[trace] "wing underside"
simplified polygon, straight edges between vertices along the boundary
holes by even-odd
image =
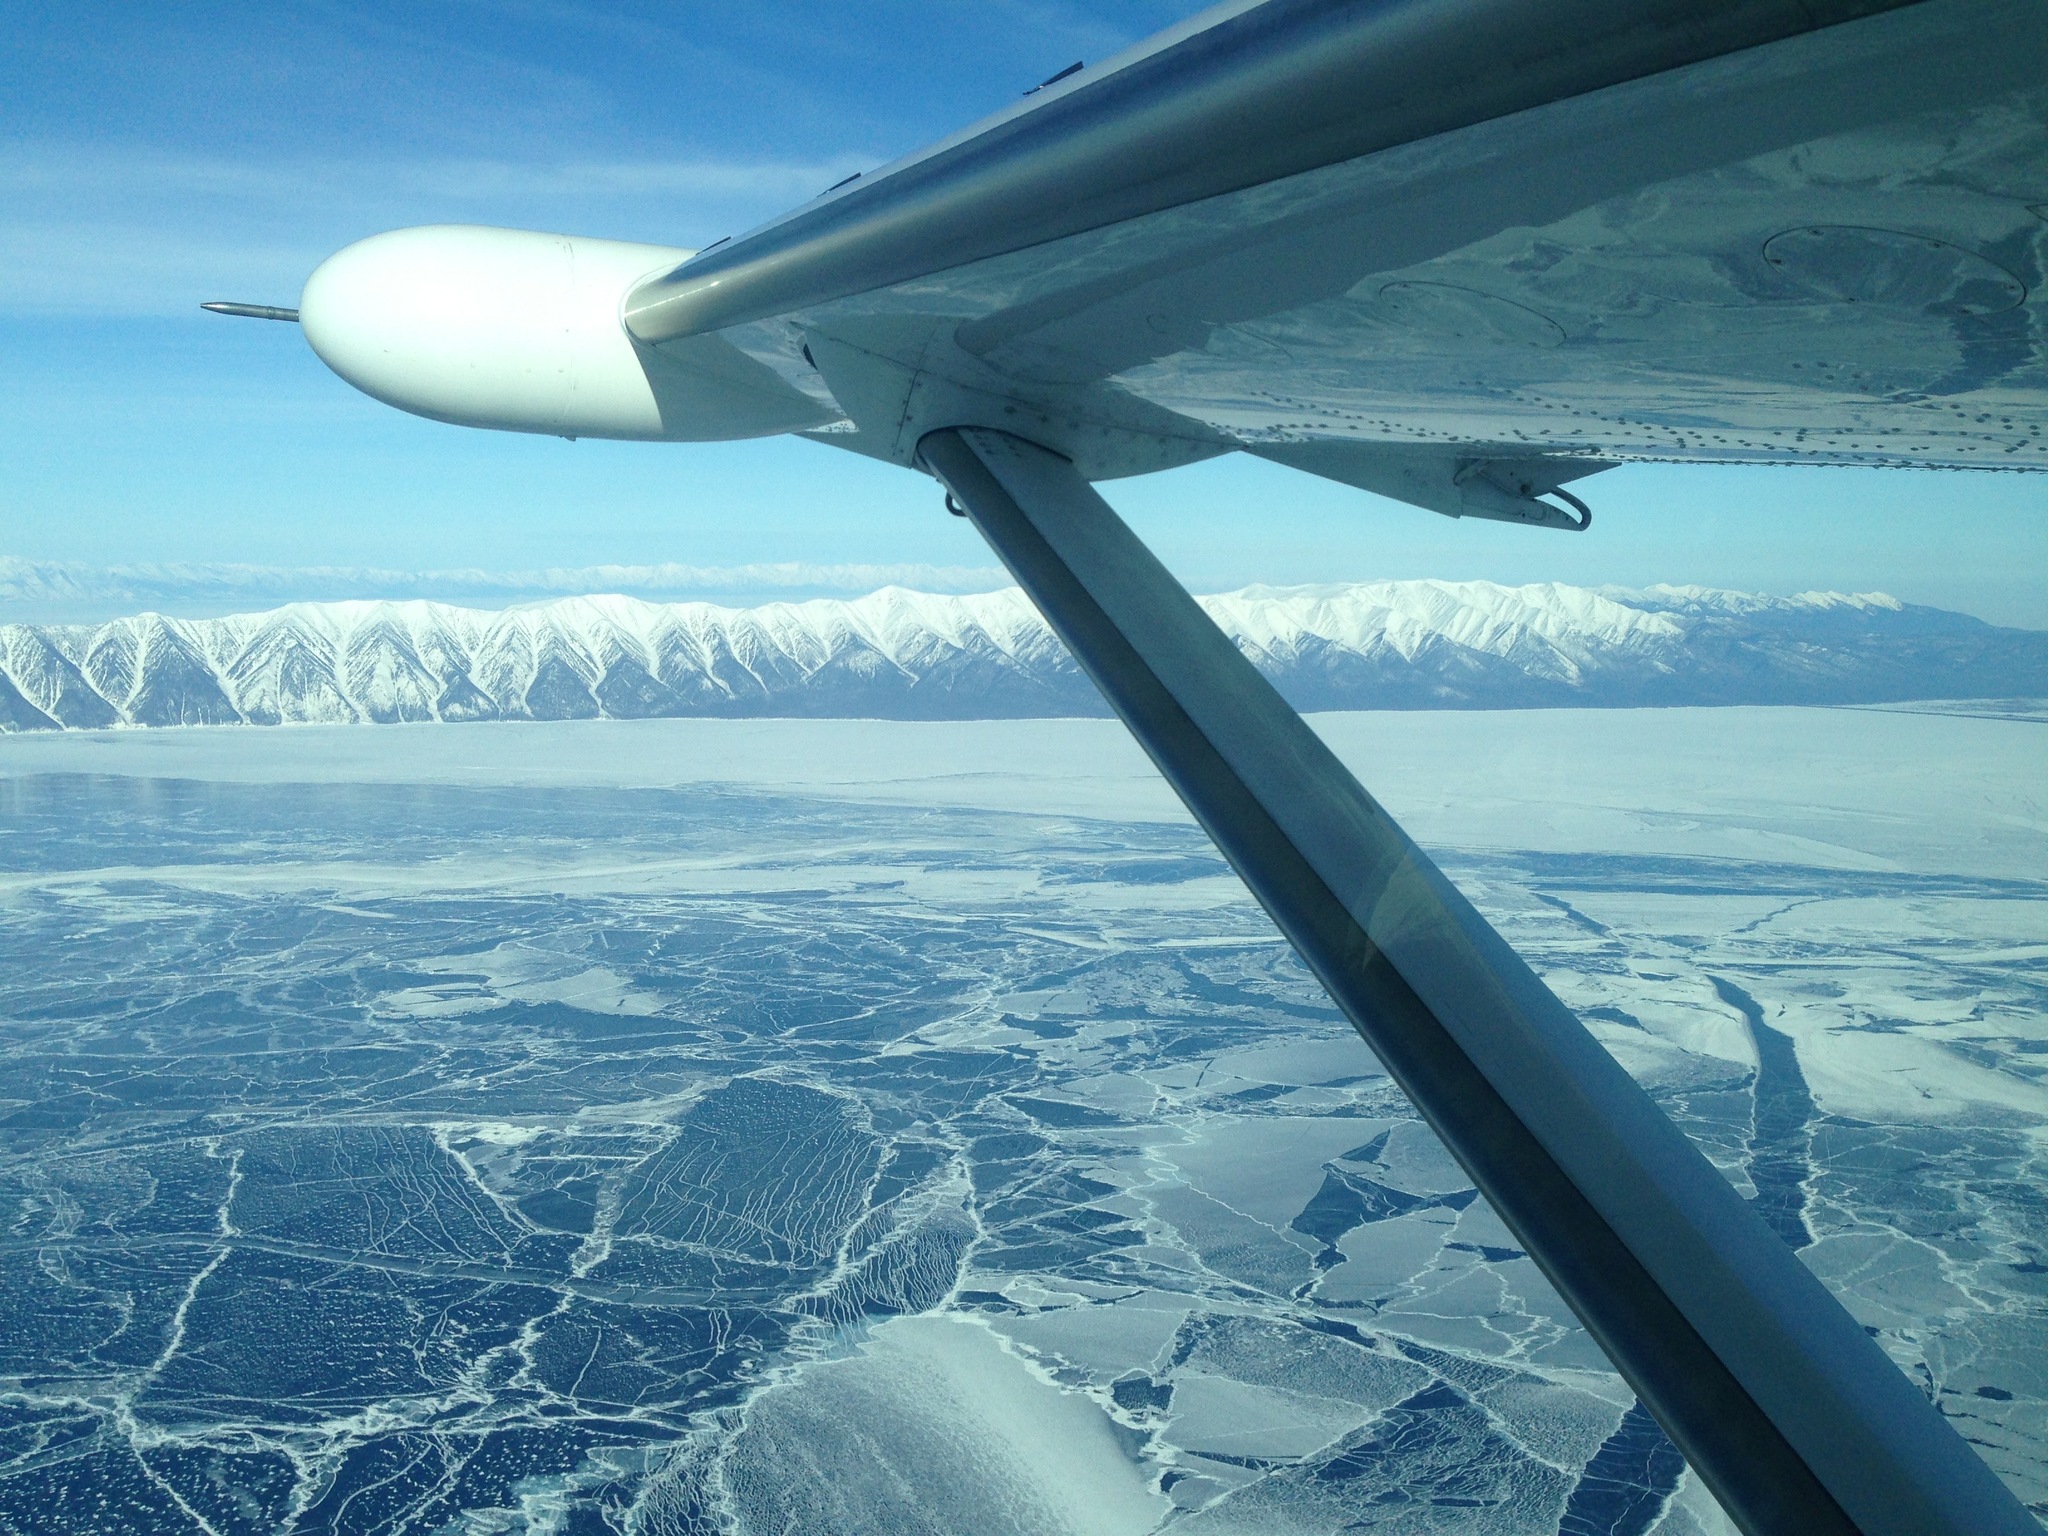
[[[1160,99],[1112,99],[1124,78],[1203,42],[1203,30],[1127,65],[1075,77],[1059,100],[1005,118],[645,284],[628,303],[629,325],[656,344],[715,329],[808,392],[827,391],[846,417],[831,440],[907,464],[926,430],[976,421],[1030,432],[1100,479],[1246,447],[1374,488],[1539,458],[1589,466],[1644,459],[2048,469],[2048,361],[2041,290],[2048,245],[2048,18],[2032,0],[1924,0],[1637,74],[1263,181],[1064,231],[996,150],[1099,93],[1123,118],[1084,124],[1082,150],[1158,127]],[[1462,56],[1468,75],[1487,76],[1598,7],[1438,6],[1440,25],[1519,24],[1501,39],[1475,29]],[[1218,159],[1315,139],[1298,121],[1225,115],[1190,126],[1219,137]],[[1403,13],[1417,9],[1276,3],[1220,20],[1223,28],[1268,11],[1306,31],[1334,11]],[[1166,105],[1220,87],[1191,67],[1153,84]],[[932,230],[927,269],[899,274],[905,231]],[[1111,198],[1076,196],[1066,222],[1124,211]],[[962,207],[981,217],[965,236],[944,223]],[[1373,56],[1349,65],[1364,90]]]

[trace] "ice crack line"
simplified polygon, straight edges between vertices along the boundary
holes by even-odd
[[[1744,1017],[1758,1057],[1753,1096],[1753,1126],[1750,1144],[1750,1179],[1756,1190],[1752,1204],[1785,1242],[1796,1251],[1815,1241],[1805,1218],[1811,1177],[1812,1124],[1817,1112],[1791,1037],[1764,1024],[1762,1007],[1748,993],[1722,977],[1709,976],[1719,998]]]

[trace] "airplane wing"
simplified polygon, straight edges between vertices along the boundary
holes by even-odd
[[[1228,7],[637,287],[625,305],[630,331],[658,347],[718,331],[772,364],[792,323],[858,433],[843,444],[910,464],[922,432],[980,398],[1031,411],[1033,434],[1099,480],[1237,448],[1453,512],[1460,469],[1545,463],[1564,477],[1638,459],[2048,468],[2040,427],[2048,393],[2039,293],[2048,233],[2048,25],[2030,0],[1646,5],[1610,0],[1366,4],[1274,0]]]
[[[703,253],[513,231],[437,227],[374,237],[335,255],[310,278],[298,312],[310,343],[340,374],[387,402],[445,420],[523,431],[683,440],[796,432],[935,475],[993,546],[1318,976],[1745,1532],[2019,1534],[2039,1527],[1932,1406],[1263,681],[1089,484],[1240,450],[1444,512],[1584,531],[1592,518],[1569,485],[1629,459],[2048,469],[2048,6],[2028,0],[1234,0],[1113,60],[1055,81],[984,123]]]

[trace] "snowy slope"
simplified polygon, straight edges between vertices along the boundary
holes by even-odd
[[[93,627],[0,626],[0,731],[142,725],[737,715],[922,718],[1035,717],[1103,712],[1095,693],[1018,591],[947,597],[890,587],[854,601],[823,600],[740,609],[594,595],[491,612],[422,601],[301,603],[262,613],[190,621],[146,614]],[[1297,706],[1315,709],[1739,703],[1821,703],[2048,694],[2048,634],[2006,629],[1879,595],[1776,598],[1696,588],[1610,589],[1410,581],[1291,589],[1254,588],[1201,601]]]

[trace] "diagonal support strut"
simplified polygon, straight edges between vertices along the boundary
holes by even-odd
[[[1749,1536],[2039,1536],[2033,1518],[1856,1322],[1401,830],[1066,459],[998,431],[957,427],[928,434],[918,451],[1039,608],[1288,939],[1732,1517]]]

